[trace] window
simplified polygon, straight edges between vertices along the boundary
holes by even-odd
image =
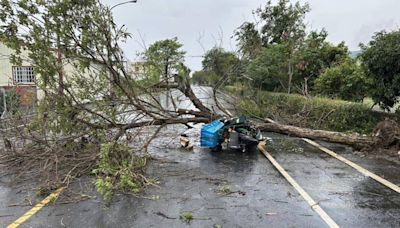
[[[13,80],[15,84],[31,84],[35,83],[35,77],[33,71],[33,67],[29,66],[15,66],[12,68],[13,74]]]

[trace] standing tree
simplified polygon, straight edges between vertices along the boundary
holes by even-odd
[[[241,73],[241,66],[239,58],[232,52],[228,52],[221,48],[217,48],[215,47],[206,53],[202,62],[203,67],[203,71],[207,72],[211,74],[215,74],[219,79],[227,79],[226,82],[234,82],[240,77]]]
[[[263,49],[256,59],[249,63],[246,69],[246,74],[255,81],[252,82],[256,88],[264,90],[273,91],[284,91],[288,86],[286,78],[287,75],[285,70],[287,66],[288,59],[290,50],[288,48],[285,44],[276,44]]]
[[[144,55],[146,60],[146,64],[149,68],[148,72],[150,72],[154,78],[159,79],[160,75],[162,78],[164,80],[171,78],[173,74],[177,74],[179,70],[180,64],[184,62],[184,58],[185,52],[181,50],[183,45],[178,42],[177,37],[172,39],[167,39],[158,41],[153,44],[145,51]]]
[[[319,94],[327,96],[333,98],[339,98],[345,100],[360,102],[369,94],[371,86],[371,81],[366,76],[363,70],[355,60],[347,58],[347,60],[343,61],[340,65],[327,69],[320,77],[315,80],[315,92]]]
[[[268,1],[264,8],[259,8],[254,12],[260,17],[262,24],[261,30],[260,32],[263,44],[265,46],[272,44],[277,44],[289,42],[296,47],[304,38],[306,34],[305,29],[306,27],[304,22],[305,14],[309,12],[310,8],[308,4],[302,5],[297,1],[294,5],[288,0],[279,0],[278,4],[273,6],[272,1]]]
[[[341,63],[348,58],[348,48],[343,42],[336,46],[326,41],[327,33],[324,29],[320,32],[314,31],[310,33],[299,49],[296,53],[296,63],[297,61],[295,76],[295,80],[299,83],[304,83],[304,87],[303,89],[306,94],[308,94],[309,90],[313,88],[314,82],[326,69],[334,66]]]
[[[271,1],[268,1],[264,9],[260,8],[256,11],[264,23],[261,29],[261,35],[264,46],[276,44],[287,44],[289,51],[289,56],[287,64],[288,85],[287,89],[289,94],[291,92],[292,82],[294,71],[294,54],[304,39],[305,35],[305,25],[304,21],[305,15],[310,9],[308,4],[302,5],[298,2],[296,4],[292,5],[289,0],[280,0],[277,5],[273,6],[272,5]]]
[[[242,55],[242,59],[247,60],[251,60],[255,59],[258,54],[260,53],[262,46],[262,41],[259,32],[256,28],[255,24],[250,22],[245,22],[235,31],[234,35],[236,36],[236,40],[238,43],[239,51]]]
[[[209,86],[215,85],[215,82],[216,84],[218,80],[218,76],[214,73],[212,72],[208,72],[201,70],[202,71],[197,71],[193,73],[192,78],[192,82],[195,84]]]
[[[372,97],[375,103],[380,105],[383,108],[387,110],[394,106],[399,99],[400,95],[400,66],[399,62],[400,56],[400,31],[394,31],[389,33],[384,32],[377,33],[369,43],[368,45],[361,45],[363,52],[361,56],[363,66],[367,75],[373,79],[376,86],[372,92]]]
[[[258,8],[255,13],[260,19],[261,30],[257,31],[253,23],[246,22],[239,28],[235,34],[239,43],[239,47],[243,55],[252,58],[258,53],[258,46],[260,42],[263,47],[268,48],[269,46],[281,44],[286,46],[289,51],[285,69],[285,73],[287,76],[287,92],[291,94],[293,77],[295,70],[295,52],[297,51],[304,40],[306,34],[305,30],[306,26],[304,22],[305,15],[310,11],[309,5],[307,4],[302,5],[298,2],[292,5],[289,0],[280,0],[277,4],[273,5],[272,1],[268,1],[265,7]]]

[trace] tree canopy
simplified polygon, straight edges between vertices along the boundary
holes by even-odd
[[[255,59],[258,54],[262,52],[265,58],[265,50],[274,50],[268,47],[275,45],[282,45],[286,47],[286,57],[287,61],[284,61],[285,67],[282,68],[279,66],[281,70],[280,76],[286,74],[287,78],[286,82],[285,82],[288,93],[291,93],[292,82],[295,70],[295,53],[304,40],[306,33],[305,29],[306,27],[304,20],[305,16],[310,10],[308,3],[303,5],[298,2],[293,4],[288,0],[279,0],[278,4],[273,4],[272,1],[268,1],[265,6],[257,9],[254,13],[259,19],[259,30],[257,30],[256,25],[250,22],[245,22],[237,29],[235,33],[239,48],[243,56],[249,60]],[[261,47],[268,48],[261,51]],[[270,55],[276,56],[277,52]],[[254,67],[250,67],[250,69],[254,69]]]
[[[73,1],[50,1],[36,0],[8,1],[1,1],[0,22],[0,40],[13,51],[12,62],[19,65],[22,58],[29,58],[30,64],[34,67],[39,87],[45,94],[33,115],[25,122],[26,118],[15,118],[10,127],[18,126],[12,137],[16,144],[9,156],[28,172],[34,170],[38,173],[54,173],[51,177],[47,175],[41,177],[47,186],[67,185],[75,177],[90,172],[96,176],[96,188],[108,200],[116,190],[137,194],[141,188],[153,183],[141,174],[147,159],[134,152],[146,152],[149,145],[163,127],[172,124],[181,124],[210,122],[215,116],[214,112],[205,106],[196,96],[189,83],[189,70],[183,64],[184,52],[176,38],[159,41],[150,46],[145,53],[147,61],[157,80],[146,84],[134,80],[128,73],[125,55],[120,45],[130,37],[124,26],[118,26],[114,21],[111,8],[102,4],[101,0]],[[178,110],[177,97],[172,94],[172,89],[179,90],[196,109],[192,110]],[[173,73],[181,74],[177,83],[166,83],[168,78]],[[147,128],[152,134],[143,134],[140,128]],[[164,99],[169,102],[160,101],[160,91]],[[21,55],[23,50],[28,56]]]
[[[287,78],[286,68],[288,60],[289,52],[290,52],[286,44],[276,44],[262,49],[261,53],[259,54],[255,60],[248,64],[247,70],[246,72],[249,77],[253,79],[253,84],[255,88],[267,90],[272,91],[282,91],[287,88]]]
[[[312,88],[314,80],[318,78],[325,70],[338,64],[339,64],[347,58],[348,58],[348,48],[343,42],[336,46],[326,41],[328,34],[325,29],[320,31],[321,32],[312,31],[301,45],[296,53],[296,71],[295,76],[297,81],[300,82],[307,78],[308,86]]]
[[[371,81],[365,74],[363,70],[359,64],[354,60],[349,58],[340,64],[331,68],[327,69],[322,75],[315,80],[315,84],[314,89],[316,93],[327,96],[331,98],[339,98],[344,100],[355,101],[361,102],[369,93],[371,86]]]
[[[145,58],[146,60],[146,64],[149,68],[148,73],[152,74],[154,78],[158,78],[161,76],[165,79],[169,78],[175,73],[176,75],[179,71],[179,68],[184,61],[184,57],[186,52],[181,50],[183,44],[179,43],[177,37],[172,39],[168,39],[157,41],[151,45],[144,53]]]
[[[375,86],[372,92],[372,97],[375,102],[379,104],[382,108],[387,109],[391,108],[399,100],[400,94],[400,41],[400,31],[386,32],[383,31],[376,34],[370,42],[366,45],[362,45],[363,52],[361,56],[363,66],[367,75],[373,79]]]
[[[234,82],[241,74],[242,69],[241,68],[241,64],[239,59],[234,53],[225,51],[223,48],[214,47],[206,53],[202,62],[203,67],[203,71],[212,74],[217,75],[218,79],[225,78],[230,82]]]
[[[310,7],[307,3],[302,5],[298,2],[291,4],[289,0],[279,0],[279,2],[275,5],[272,4],[272,0],[267,2],[264,8],[260,7],[255,11],[261,20],[262,24],[260,32],[263,44],[264,47],[270,44],[278,44],[288,42],[295,44],[301,42],[305,35],[306,35],[305,30],[306,27],[304,21],[305,15],[310,11]]]

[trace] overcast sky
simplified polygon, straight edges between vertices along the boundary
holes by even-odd
[[[131,60],[135,59],[136,53],[143,51],[143,41],[147,46],[156,41],[168,38],[178,37],[179,41],[184,45],[183,49],[187,52],[186,64],[193,70],[201,70],[201,58],[197,57],[203,55],[205,51],[216,45],[220,45],[228,50],[235,51],[235,40],[231,38],[234,30],[245,21],[254,21],[252,10],[264,5],[267,0],[138,0],[137,4],[130,4],[122,5],[113,9],[116,22],[121,25],[125,24],[134,37],[123,46],[127,57]],[[344,40],[351,50],[358,50],[358,43],[367,43],[376,31],[399,29],[400,25],[400,0],[300,0],[300,2],[309,2],[311,10],[306,19],[309,29],[319,29],[324,28],[329,32],[328,40],[336,44]],[[102,0],[111,6],[124,1],[125,0]]]

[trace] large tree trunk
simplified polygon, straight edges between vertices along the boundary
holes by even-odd
[[[357,149],[360,149],[374,144],[374,141],[372,137],[359,135],[360,134],[347,134],[338,132],[334,132],[321,130],[315,130],[286,125],[280,124],[275,122],[273,123],[264,123],[257,126],[261,131],[266,131],[278,133],[303,138],[307,138],[317,140],[321,140],[329,142],[345,144],[353,147]]]

